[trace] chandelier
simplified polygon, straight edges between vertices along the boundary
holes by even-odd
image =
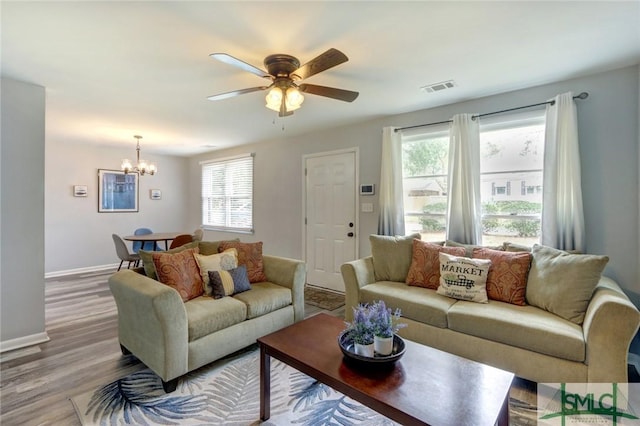
[[[135,166],[133,166],[129,159],[123,159],[121,164],[121,168],[126,175],[131,172],[136,173],[136,172],[142,175],[148,174],[153,176],[157,171],[156,165],[152,164],[140,159],[140,145],[139,140],[143,137],[139,135],[134,135],[134,137],[137,141],[136,154],[136,159],[137,161]]]

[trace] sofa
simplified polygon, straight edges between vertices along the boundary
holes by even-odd
[[[383,300],[389,308],[401,310],[403,322],[409,325],[398,332],[403,337],[466,358],[512,372],[517,376],[536,382],[628,382],[627,358],[630,343],[640,325],[640,314],[615,281],[600,274],[608,258],[601,256],[573,254],[538,245],[528,249],[506,243],[500,247],[484,248],[451,242],[435,244],[421,242],[418,234],[405,237],[370,236],[372,256],[345,263],[341,267],[346,293],[346,321],[352,321],[354,306]],[[475,253],[489,252],[493,255],[506,256],[516,252],[528,252],[530,264],[526,266],[524,287],[508,295],[513,299],[499,300],[502,295],[481,302],[450,297],[442,293],[444,270],[437,270],[453,257],[442,252],[462,248],[464,254],[457,259],[472,258]],[[409,285],[413,277],[432,278],[438,271],[443,274],[429,285]],[[574,301],[568,312],[562,310]],[[426,246],[429,254],[419,253]],[[495,262],[494,268],[501,267],[502,262]],[[511,270],[523,271],[511,265]],[[520,304],[511,303],[520,298]]]
[[[237,268],[225,271],[223,258],[217,260],[222,242],[197,241],[164,253],[140,252],[145,267],[135,270],[122,270],[109,277],[109,286],[118,308],[118,334],[122,352],[133,355],[159,376],[166,392],[175,390],[180,377],[198,368],[250,345],[258,338],[304,319],[305,265],[303,261],[261,254],[261,242],[258,259],[243,260],[241,255],[237,256]],[[192,274],[213,274],[225,282],[218,288],[228,292],[230,282],[232,291],[237,281],[234,272],[248,270],[250,274],[242,276],[245,283],[248,276],[253,278],[245,291],[214,296],[198,290],[186,297],[184,290],[162,282],[166,275],[156,268],[160,259],[173,259],[180,256],[185,261],[176,268],[188,270],[189,274],[183,281],[198,280]],[[211,269],[212,258],[224,266],[215,271],[204,270],[204,265]],[[255,248],[258,244],[245,244],[235,241],[236,245]],[[191,262],[197,254],[202,261]],[[201,268],[194,269],[194,263]],[[261,270],[255,275],[256,268]]]

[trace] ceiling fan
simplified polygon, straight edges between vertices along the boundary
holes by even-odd
[[[212,53],[211,57],[223,62],[254,74],[260,77],[271,80],[271,84],[267,86],[260,86],[223,93],[208,97],[209,100],[215,101],[225,99],[239,95],[258,91],[269,90],[266,99],[266,107],[278,112],[280,117],[292,115],[294,110],[299,109],[305,97],[300,92],[331,98],[352,103],[360,93],[336,88],[309,84],[297,84],[302,80],[348,61],[348,57],[338,50],[332,48],[301,66],[299,60],[291,55],[283,54],[275,54],[267,56],[264,60],[265,71],[225,53]]]

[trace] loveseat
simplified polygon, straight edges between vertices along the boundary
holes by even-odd
[[[370,236],[372,255],[342,265],[341,269],[346,291],[346,320],[352,320],[354,306],[383,299],[389,308],[402,310],[402,322],[409,324],[398,333],[410,340],[489,365],[513,372],[517,376],[537,382],[627,382],[627,360],[629,345],[639,327],[640,315],[637,309],[613,280],[599,274],[608,258],[595,256],[572,254],[537,245],[532,249],[529,268],[526,272],[527,286],[520,291],[521,305],[489,298],[485,304],[441,295],[437,289],[406,284],[415,266],[415,247],[426,247],[419,234],[406,237]],[[573,316],[562,310],[574,294],[586,295],[583,308]],[[582,267],[592,261],[599,263],[590,277],[581,275],[572,262]],[[493,247],[491,253],[523,251],[520,247],[506,243],[501,247]],[[478,248],[449,242],[441,246],[463,246],[464,256],[472,256]],[[422,270],[440,267],[431,260],[419,266]],[[430,246],[430,250],[439,250],[437,256],[441,259],[441,250]],[[433,287],[440,289],[439,280]],[[578,288],[589,280],[591,284]],[[552,298],[545,303],[544,297]]]
[[[160,377],[166,393],[175,390],[180,376],[252,344],[260,337],[292,324],[304,318],[305,263],[301,261],[259,253],[259,262],[248,262],[249,269],[259,267],[264,277],[258,282],[250,282],[248,290],[218,298],[203,294],[185,301],[183,292],[159,281],[160,277],[154,273],[154,256],[183,256],[194,251],[205,259],[216,258],[221,242],[200,241],[160,254],[140,251],[145,267],[138,270],[122,270],[109,277],[109,286],[117,304],[119,341],[124,354],[131,353]],[[243,267],[240,259],[237,271]]]

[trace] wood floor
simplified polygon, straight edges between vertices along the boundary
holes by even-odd
[[[132,356],[122,356],[117,337],[117,310],[106,280],[111,273],[100,272],[46,280],[45,286],[45,304],[46,330],[50,338],[49,342],[23,349],[7,352],[0,356],[0,422],[1,426],[60,425],[71,426],[80,424],[69,398],[111,382],[130,373],[145,367]],[[306,315],[312,315],[322,310],[306,304]],[[329,313],[338,316],[344,316],[344,306]]]

